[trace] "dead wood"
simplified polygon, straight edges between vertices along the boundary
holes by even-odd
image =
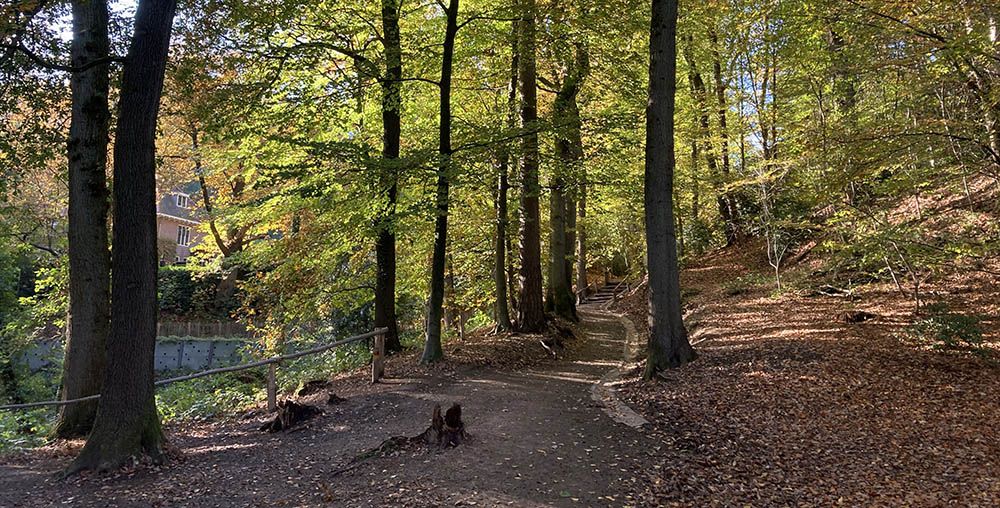
[[[287,399],[278,402],[278,410],[273,418],[260,427],[260,430],[272,433],[283,431],[287,431],[295,425],[311,418],[323,412],[320,408],[313,406],[300,404],[292,400]]]
[[[843,322],[851,324],[861,323],[878,317],[878,315],[869,312],[861,311],[849,311],[842,313],[840,317]]]
[[[457,446],[463,442],[467,437],[464,427],[464,423],[461,418],[461,406],[457,404],[453,404],[442,417],[440,404],[436,404],[433,411],[431,426],[422,433],[413,439],[428,444],[442,447]]]
[[[432,421],[430,426],[422,433],[412,437],[396,436],[384,440],[380,445],[354,457],[344,466],[332,472],[330,476],[333,477],[354,469],[369,458],[386,456],[421,445],[430,445],[444,448],[457,446],[467,440],[470,436],[465,432],[464,423],[461,418],[461,408],[460,404],[453,404],[442,417],[440,404],[435,404],[432,414]]]
[[[297,395],[301,397],[311,395],[317,393],[326,389],[330,386],[330,382],[327,380],[312,380],[305,383],[302,388],[298,391]]]

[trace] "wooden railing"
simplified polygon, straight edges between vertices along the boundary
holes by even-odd
[[[374,337],[372,360],[372,384],[377,382],[384,376],[385,354],[385,335],[388,328],[378,328],[370,332],[300,351],[272,357],[257,361],[244,364],[213,369],[187,375],[156,381],[154,386],[161,386],[170,384],[228,372],[240,371],[263,366],[269,366],[267,383],[267,396],[268,410],[272,411],[276,409],[277,388],[277,365],[281,362],[326,351],[338,346],[367,339]],[[12,410],[46,406],[60,406],[98,399],[100,394],[69,400],[36,402],[30,403],[6,405],[0,406],[0,410]]]

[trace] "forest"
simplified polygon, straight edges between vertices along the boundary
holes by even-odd
[[[1000,4],[982,0],[2,0],[0,20],[0,506],[459,506],[998,506],[1000,495]]]

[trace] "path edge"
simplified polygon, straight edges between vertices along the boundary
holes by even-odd
[[[616,318],[626,334],[623,346],[622,358],[619,362],[619,366],[606,373],[602,378],[591,386],[591,398],[596,402],[600,403],[603,411],[617,422],[640,430],[650,422],[631,408],[620,399],[614,386],[620,383],[624,371],[623,367],[629,362],[634,362],[638,343],[638,334],[634,324],[627,316],[604,310],[588,310],[588,312]]]

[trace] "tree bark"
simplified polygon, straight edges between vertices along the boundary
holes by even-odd
[[[691,89],[699,114],[699,132],[698,137],[704,145],[704,153],[709,172],[709,177],[715,192],[719,215],[723,223],[727,244],[734,242],[732,223],[732,219],[726,198],[721,186],[718,161],[714,145],[711,139],[710,114],[707,97],[707,89],[704,81],[697,67],[693,52],[693,40],[689,35],[685,48],[684,55],[689,67],[688,77]]]
[[[542,288],[539,197],[542,191],[539,182],[539,153],[537,129],[537,88],[535,38],[535,0],[519,0],[518,6],[520,12],[518,44],[519,64],[519,86],[521,98],[521,123],[526,132],[522,137],[522,152],[521,171],[522,189],[521,198],[520,257],[521,261],[517,327],[520,332],[537,332],[543,329],[545,322]]]
[[[382,82],[383,160],[379,176],[379,183],[385,208],[380,216],[377,226],[376,252],[375,327],[387,327],[386,346],[387,351],[399,351],[403,348],[399,339],[397,318],[395,309],[396,255],[395,210],[398,190],[397,185],[398,178],[396,165],[400,154],[401,122],[400,108],[401,100],[402,56],[399,23],[399,16],[402,0],[382,0],[382,20],[386,65],[386,74]]]
[[[568,65],[569,70],[556,96],[553,114],[557,128],[555,150],[558,161],[554,174],[550,194],[550,222],[549,301],[548,308],[565,319],[576,320],[575,302],[571,286],[571,253],[573,246],[573,236],[570,222],[575,227],[575,208],[568,187],[568,182],[579,167],[583,157],[579,109],[576,99],[589,69],[589,60],[586,48],[581,44],[577,44],[574,61]]]
[[[508,206],[509,174],[511,155],[508,146],[502,146],[498,164],[498,181],[496,199],[496,238],[494,256],[495,312],[496,327],[498,332],[507,332],[513,329],[510,317],[510,308],[508,304],[507,263],[507,253],[509,218]],[[512,47],[512,53],[507,108],[506,125],[507,129],[512,131],[516,126],[517,74],[518,67],[517,46],[517,31],[514,27],[511,39]]]
[[[673,212],[674,132],[677,0],[653,0],[650,33],[649,98],[647,109],[645,159],[645,182],[644,199],[650,297],[649,302],[650,334],[648,344],[648,360],[644,376],[648,379],[665,369],[677,367],[695,359],[695,353],[688,341],[687,332],[682,323],[676,238]]]
[[[580,174],[581,180],[579,188],[580,193],[577,208],[576,235],[576,291],[580,300],[587,297],[589,284],[587,274],[588,270],[587,247],[587,230],[586,226],[587,212],[587,176],[585,167],[583,167]]]
[[[106,359],[105,350],[110,324],[110,275],[111,261],[107,235],[109,198],[106,175],[109,134],[109,66],[106,62],[72,74],[71,80],[72,110],[68,148],[69,186],[68,234],[69,246],[69,314],[67,318],[67,339],[60,396],[64,400],[80,398],[100,393]],[[73,30],[74,36],[71,47],[71,66],[81,68],[109,56],[108,9],[106,0],[72,1]],[[97,400],[61,406],[54,433],[60,438],[82,437],[90,432],[97,410]]]
[[[455,39],[458,30],[457,17],[459,6],[459,0],[450,0],[446,11],[447,23],[443,50],[440,86],[439,162],[437,181],[435,233],[430,286],[430,294],[425,345],[421,363],[432,363],[443,358],[441,339],[442,306],[444,297],[444,278],[447,244],[448,200],[452,150],[451,143],[451,81]]]
[[[719,128],[722,181],[722,196],[729,220],[725,223],[725,235],[727,239],[727,243],[731,245],[739,240],[741,225],[736,200],[732,192],[724,187],[730,183],[731,164],[729,148],[728,122],[727,118],[728,104],[726,93],[726,86],[723,78],[721,57],[717,32],[713,30],[709,33],[712,46],[713,66],[713,72],[717,105],[717,113]]]
[[[114,151],[114,203],[111,331],[107,347],[108,361],[96,420],[86,445],[70,467],[70,471],[85,469],[108,470],[124,464],[132,457],[146,453],[156,461],[162,460],[163,435],[155,403],[154,382],[154,356],[157,316],[157,261],[155,157],[156,126],[172,25],[176,4],[175,0],[140,0],[137,9],[134,35],[124,64]]]

